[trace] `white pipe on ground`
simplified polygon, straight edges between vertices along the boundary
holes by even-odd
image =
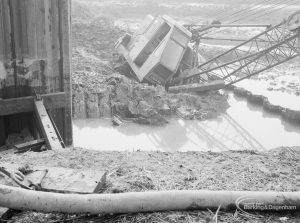
[[[236,209],[236,200],[241,201],[240,207],[246,203],[257,203],[276,206],[282,206],[287,205],[291,207],[294,206],[296,211],[300,211],[300,192],[263,192],[241,191],[186,191],[182,190],[178,191],[164,191],[142,192],[137,192],[114,194],[90,194],[86,195],[76,194],[64,194],[34,191],[8,186],[0,185],[0,206],[14,209],[25,210],[32,210],[40,212],[86,213],[96,214],[111,213],[130,213],[141,212],[164,211],[174,210],[211,209],[217,209],[221,204],[221,209]]]

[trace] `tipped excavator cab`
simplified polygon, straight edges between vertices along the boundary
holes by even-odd
[[[161,16],[155,17],[148,15],[138,30],[132,35],[127,34],[117,42],[116,47],[119,53],[124,56],[126,60],[137,76],[140,81],[151,82],[149,83],[164,85],[170,80],[177,71],[184,55],[187,49],[192,36],[191,32],[177,23],[175,20],[167,16]]]
[[[299,55],[299,42],[300,12],[298,11],[281,23],[273,26],[269,26],[265,31],[247,40],[243,40],[237,45],[206,61],[199,53],[199,46],[200,40],[205,39],[204,32],[213,28],[226,27],[247,27],[264,26],[266,25],[244,24],[213,24],[199,29],[199,25],[189,26],[189,28],[193,33],[193,40],[192,34],[189,30],[179,24],[171,18],[167,16],[152,17],[151,15],[147,16],[142,26],[132,35],[127,34],[119,40],[116,46],[118,51],[125,59],[136,75],[140,82],[146,82],[163,85],[171,92],[197,92],[211,90],[217,90],[236,83],[294,58]]]

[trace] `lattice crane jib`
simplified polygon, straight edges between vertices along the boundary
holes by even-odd
[[[197,67],[197,71],[189,72],[181,84],[186,84],[199,83],[217,79],[221,79],[225,81],[225,85],[230,85],[255,75],[266,70],[297,57],[300,52],[300,21],[300,10],[292,15],[285,21],[275,26],[269,27],[263,32],[211,59],[201,64]],[[202,34],[198,34],[197,36],[201,39]],[[235,58],[229,61],[228,62],[228,58]],[[203,29],[199,31],[202,32]]]

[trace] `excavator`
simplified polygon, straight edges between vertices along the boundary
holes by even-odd
[[[167,15],[154,17],[149,14],[133,35],[127,33],[118,40],[115,46],[118,52],[126,63],[134,73],[140,82],[147,82],[155,85],[159,84],[164,86],[171,92],[197,92],[222,89],[271,68],[288,61],[298,56],[300,52],[300,11],[296,11],[287,19],[276,25],[267,25],[265,30],[251,38],[243,41],[239,44],[209,59],[205,59],[200,52],[199,45],[205,39],[207,39],[206,34],[211,30],[217,29],[221,27],[228,27],[255,26],[253,25],[240,25],[221,24],[216,22],[209,25],[182,25]]]

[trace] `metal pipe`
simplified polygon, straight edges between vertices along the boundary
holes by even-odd
[[[142,212],[165,211],[176,210],[211,209],[218,209],[227,210],[238,209],[243,210],[248,204],[259,205],[265,205],[275,207],[296,211],[300,211],[300,192],[274,192],[236,191],[211,191],[197,190],[193,191],[183,190],[166,191],[144,192],[137,192],[114,194],[89,194],[85,195],[79,194],[65,194],[46,192],[28,190],[9,186],[0,185],[0,206],[20,210],[33,210],[39,212],[80,213],[102,214],[107,213],[133,213]],[[254,211],[260,211],[259,209]]]

